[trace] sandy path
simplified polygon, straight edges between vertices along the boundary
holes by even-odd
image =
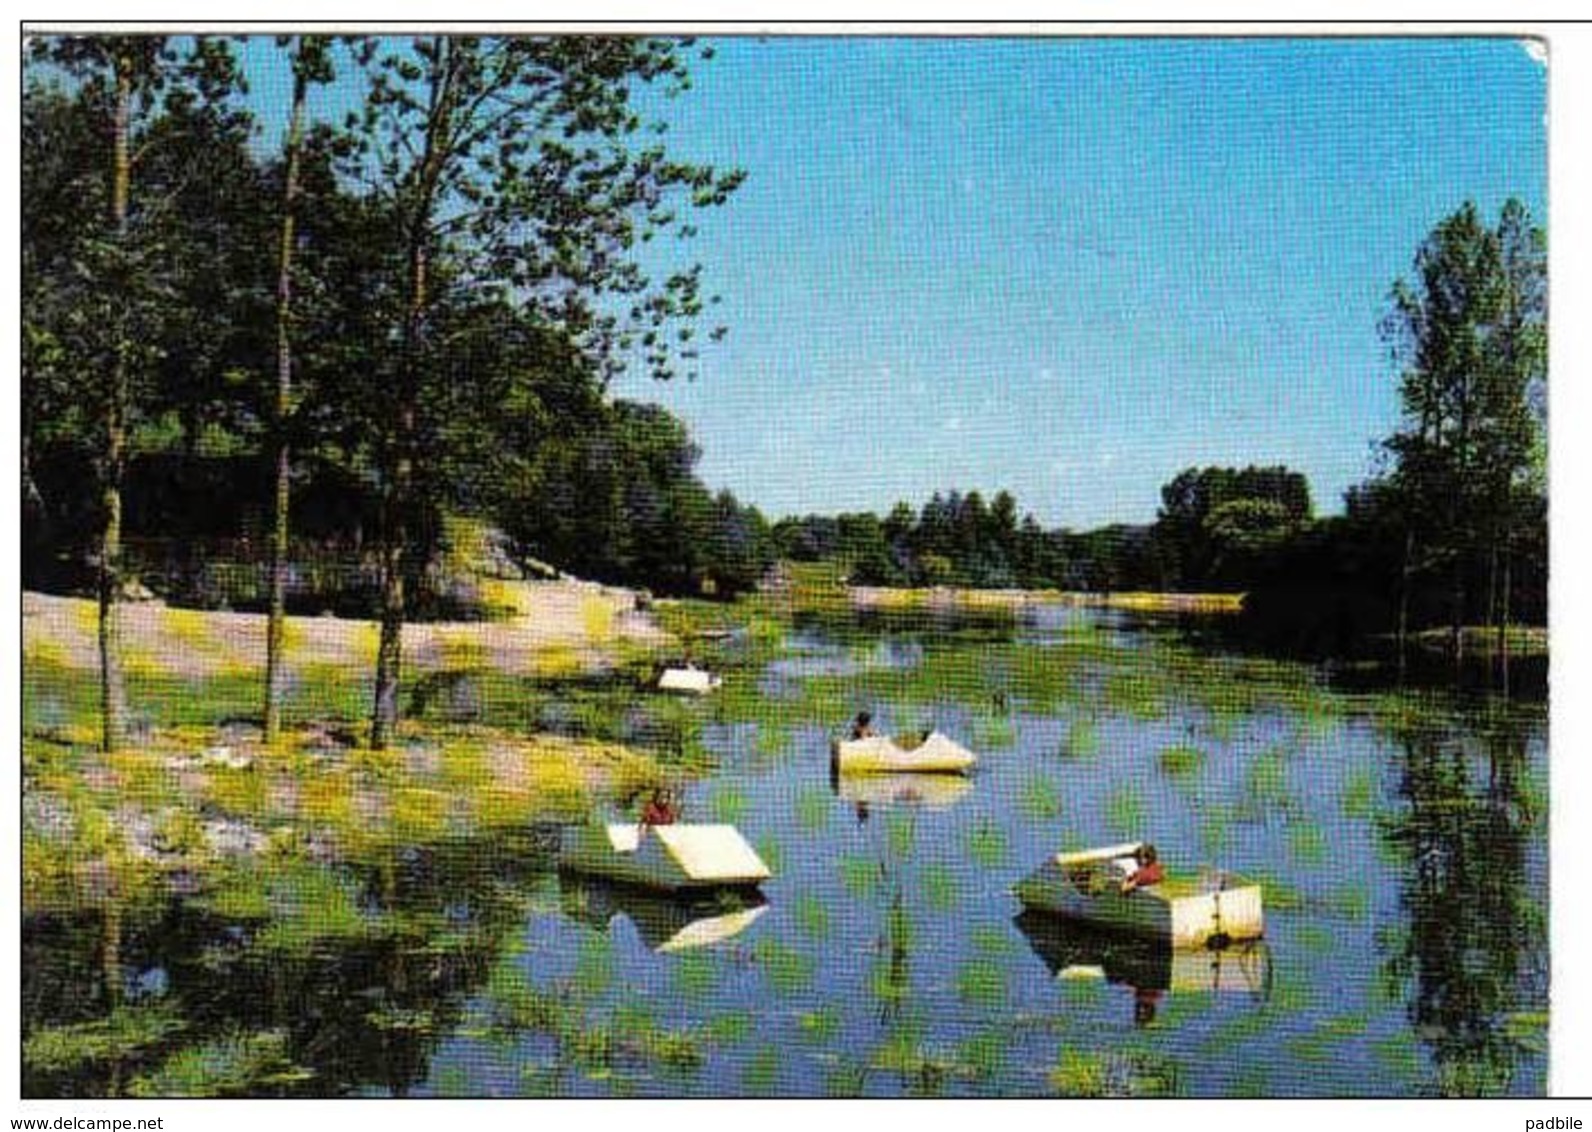
[[[507,621],[410,624],[404,628],[404,661],[411,672],[479,665],[514,674],[537,672],[554,655],[563,666],[600,667],[620,642],[648,646],[666,645],[672,639],[646,614],[636,610],[634,592],[580,581],[504,582],[496,596],[517,610]],[[157,601],[120,605],[126,663],[181,675],[210,676],[259,668],[265,657],[265,616],[257,614],[172,609]],[[23,593],[24,656],[88,669],[97,666],[97,612],[93,600]],[[302,669],[323,666],[365,668],[373,664],[379,631],[376,622],[323,616],[288,618],[287,649],[289,668]]]

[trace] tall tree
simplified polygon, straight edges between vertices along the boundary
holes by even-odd
[[[223,100],[240,81],[226,44],[200,37],[181,51],[163,36],[40,37],[31,44],[31,59],[70,77],[78,101],[98,124],[101,150],[95,168],[104,187],[101,219],[77,235],[55,338],[69,365],[89,377],[87,424],[97,435],[99,508],[96,559],[102,748],[120,748],[126,736],[126,703],[120,656],[119,603],[126,580],[123,565],[123,489],[133,428],[159,336],[161,279],[155,261],[158,245],[150,233],[161,216],[161,201],[139,197],[135,182],[153,126],[170,104]]]
[[[431,36],[407,41],[366,39],[354,53],[369,82],[364,112],[356,123],[362,144],[348,171],[390,205],[402,245],[402,311],[390,336],[396,344],[377,454],[383,487],[381,626],[371,730],[372,747],[386,747],[397,721],[406,579],[414,568],[409,525],[424,394],[453,344],[436,334],[438,311],[468,295],[503,297],[563,332],[603,364],[614,364],[633,343],[655,377],[672,376],[677,360],[695,357],[693,318],[703,310],[697,267],[682,268],[653,283],[635,253],[638,244],[668,230],[687,231],[671,201],[702,207],[723,203],[740,177],[669,159],[663,146],[635,144],[646,123],[631,96],[637,86],[652,83],[677,91],[688,85],[687,43],[652,38],[492,38]]]
[[[1541,239],[1523,206],[1513,200],[1506,205],[1497,230],[1487,228],[1472,202],[1440,222],[1416,253],[1414,282],[1397,281],[1382,331],[1401,370],[1400,389],[1405,426],[1385,443],[1396,459],[1392,480],[1406,523],[1403,609],[1408,607],[1409,591],[1422,576],[1439,575],[1445,580],[1451,647],[1456,663],[1463,653],[1461,628],[1471,614],[1473,583],[1484,554],[1493,558],[1506,546],[1540,439],[1532,398],[1545,376],[1545,267]],[[1487,615],[1497,622],[1502,615],[1494,599]]]
[[[282,687],[285,676],[283,654],[288,553],[291,452],[289,429],[293,403],[293,324],[292,311],[295,235],[305,114],[310,84],[330,82],[333,77],[329,44],[323,37],[294,36],[291,57],[293,92],[283,150],[283,178],[277,262],[276,307],[275,393],[272,418],[274,480],[272,498],[269,594],[263,724],[265,742],[274,743],[280,732]]]

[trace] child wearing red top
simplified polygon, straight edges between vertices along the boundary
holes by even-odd
[[[1143,844],[1136,852],[1135,857],[1139,867],[1122,883],[1121,890],[1124,894],[1130,893],[1139,888],[1160,883],[1163,879],[1163,867],[1158,861],[1155,848],[1149,844]]]

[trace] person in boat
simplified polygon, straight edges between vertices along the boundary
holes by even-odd
[[[849,736],[850,740],[854,741],[874,736],[875,732],[872,726],[872,720],[871,713],[865,710],[858,713],[850,728]]]
[[[674,824],[679,818],[679,808],[672,795],[666,788],[658,788],[652,795],[642,808],[640,820],[642,835],[649,827]]]
[[[1164,873],[1153,845],[1146,843],[1139,846],[1133,856],[1138,868],[1121,883],[1121,893],[1128,894],[1138,889],[1160,883],[1163,879]]]
[[[1134,987],[1134,1023],[1136,1027],[1147,1027],[1153,1023],[1162,993],[1160,989]]]

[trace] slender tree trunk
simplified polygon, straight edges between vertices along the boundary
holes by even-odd
[[[296,199],[303,117],[309,79],[301,69],[296,66],[293,99],[285,147],[286,164],[284,177],[282,222],[280,232],[276,305],[277,353],[277,379],[274,411],[275,475],[270,556],[270,585],[263,731],[266,744],[276,743],[280,733],[284,670],[283,652],[288,551],[291,455],[288,433],[292,393],[291,301]]]
[[[406,580],[409,546],[408,514],[413,478],[413,448],[417,417],[418,356],[427,296],[427,260],[423,238],[412,242],[409,259],[410,294],[404,334],[404,360],[393,446],[383,503],[382,558],[382,600],[374,708],[370,744],[374,750],[385,750],[397,725],[401,668],[401,637],[406,615]]]
[[[1413,529],[1407,529],[1404,548],[1397,620],[1397,667],[1399,684],[1404,684],[1407,670],[1407,645],[1409,596],[1411,585],[1414,538]]]
[[[408,568],[408,513],[410,508],[423,340],[428,301],[428,240],[433,208],[444,161],[453,97],[453,56],[447,36],[433,39],[433,76],[428,97],[427,126],[408,234],[408,298],[404,324],[394,440],[384,498],[382,608],[370,746],[376,750],[386,749],[397,726],[401,668],[401,637],[406,614],[405,574]]]
[[[106,406],[106,442],[102,494],[102,522],[98,568],[98,640],[100,659],[102,726],[101,748],[108,752],[122,747],[126,737],[126,698],[120,659],[120,601],[122,581],[122,483],[126,458],[129,354],[128,330],[124,323],[115,328],[114,353]],[[119,59],[116,66],[114,111],[111,222],[119,254],[127,255],[128,215],[131,164],[130,139],[132,80],[130,62]]]
[[[1489,560],[1486,607],[1486,625],[1494,629],[1495,637],[1495,645],[1502,635],[1498,604],[1498,588],[1499,556],[1497,526],[1494,524],[1489,544]],[[1489,669],[1496,664],[1496,647],[1495,654],[1488,661]],[[1485,655],[1485,635],[1484,633],[1481,646]]]
[[[383,501],[382,598],[374,707],[370,739],[372,750],[383,750],[388,746],[398,721],[398,698],[401,675],[401,640],[406,611],[405,573],[407,568],[407,527],[406,514],[412,477],[412,462],[408,448],[414,422],[414,406],[406,399],[399,411],[397,450],[391,462]]]
[[[1510,653],[1508,635],[1508,626],[1511,614],[1511,588],[1512,584],[1510,531],[1506,526],[1504,537],[1502,594],[1497,643],[1500,668],[1500,682],[1503,693],[1508,696],[1510,689],[1509,679]]]

